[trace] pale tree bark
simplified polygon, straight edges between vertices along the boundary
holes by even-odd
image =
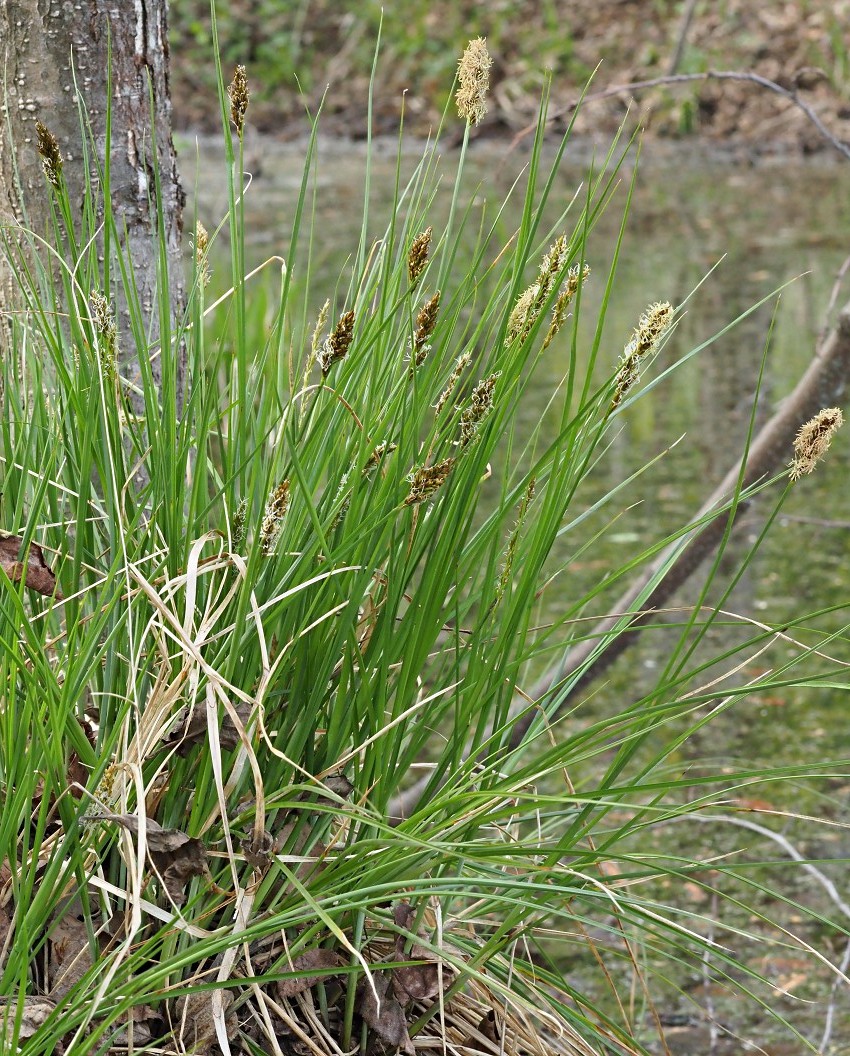
[[[63,174],[69,187],[72,210],[79,211],[85,178],[96,179],[96,173],[82,170],[81,130],[75,94],[80,89],[101,162],[105,151],[108,76],[112,83],[111,200],[119,231],[126,231],[126,248],[132,262],[142,313],[155,342],[158,334],[156,314],[157,254],[154,235],[157,218],[153,172],[157,165],[161,183],[161,209],[169,261],[169,304],[176,313],[182,300],[180,256],[183,197],[172,139],[168,71],[167,0],[0,0],[0,51],[4,106],[0,123],[0,221],[16,220],[43,235],[47,224],[49,194],[37,148],[35,124],[39,119],[55,135],[64,158]],[[126,305],[118,330],[127,334]],[[0,289],[0,304],[9,297],[8,285],[4,295]]]

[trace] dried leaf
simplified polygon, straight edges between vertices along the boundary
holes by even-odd
[[[167,749],[176,748],[177,754],[185,756],[193,745],[205,742],[207,737],[207,716],[204,708],[192,708],[191,713],[188,705],[179,712],[164,745]],[[229,712],[225,712],[222,718],[219,733],[219,742],[222,750],[234,750],[240,743],[240,736]],[[243,726],[247,724],[252,708],[249,702],[241,701],[235,705],[236,713]]]
[[[362,980],[358,987],[356,1010],[367,1025],[380,1039],[393,1048],[400,1048],[409,1056],[414,1056],[414,1047],[408,1033],[406,1018],[402,1007],[394,997],[388,996],[390,981],[388,976],[373,974],[374,991],[368,980]]]
[[[481,1041],[485,1040],[498,1050],[501,1046],[501,1023],[494,1009],[490,1009],[480,1020],[475,1031],[471,1032],[469,1036],[464,1040],[463,1045],[476,1049],[481,1050]]]
[[[322,783],[327,789],[343,799],[348,799],[354,789],[354,786],[344,773],[339,773],[330,775],[323,779]]]
[[[274,849],[274,836],[264,829],[259,846],[255,842],[253,836],[242,840],[240,846],[247,861],[256,869],[262,871],[266,870],[271,862]]]
[[[173,1033],[183,1047],[179,1051],[188,1051],[201,1056],[206,1056],[217,1043],[212,1001],[213,992],[190,993],[175,1002],[175,1021],[173,1025]],[[226,990],[221,994],[225,1015],[225,1025],[228,1038],[232,1039],[238,1031],[238,1020],[236,1016],[227,1012],[234,999],[232,993]]]
[[[139,1005],[133,1007],[118,1018],[117,1023],[124,1025],[111,1039],[111,1052],[119,1048],[131,1048],[149,1044],[159,1032],[159,1027],[162,1022],[162,1017],[154,1008],[148,1005]]]
[[[55,1008],[55,1002],[45,997],[25,997],[23,1004],[23,1011],[18,1038],[18,1042],[32,1038],[43,1025]],[[18,1003],[17,997],[0,997],[0,1024],[5,1022],[6,1026],[5,1031],[6,1044],[12,1046],[13,1032]]]
[[[393,994],[403,1006],[413,1001],[431,1001],[440,993],[440,968],[436,957],[431,951],[415,943],[411,947],[409,951],[405,952],[406,940],[401,934],[396,937],[394,955],[397,960],[420,960],[428,963],[396,967],[392,972]],[[393,916],[395,925],[410,932],[416,914],[414,909],[407,902],[395,903],[393,910]],[[452,978],[444,972],[443,984],[448,985]]]
[[[309,989],[322,979],[327,978],[327,974],[315,974],[317,970],[337,968],[343,964],[343,958],[334,950],[322,948],[308,950],[292,959],[288,970],[295,972],[304,973],[297,978],[289,978],[277,981],[278,996],[282,999],[290,998]]]
[[[48,968],[48,975],[50,982],[50,997],[58,1002],[73,988],[94,964],[86,923],[69,913],[50,929],[50,954]]]
[[[412,1001],[431,1001],[439,995],[441,989],[440,982],[440,969],[438,963],[433,960],[428,963],[398,967],[393,970],[392,976],[394,997],[404,1006]],[[409,956],[412,960],[416,946]],[[403,953],[398,959],[406,958]]]
[[[41,547],[34,543],[30,544],[28,554],[24,550],[24,541],[20,536],[0,534],[0,565],[10,580],[16,583],[21,580],[26,565],[25,585],[43,595],[54,596],[59,601],[64,597],[58,587],[55,575],[47,564]]]
[[[166,891],[175,904],[182,905],[185,900],[185,886],[193,876],[209,876],[207,851],[201,840],[190,837],[178,829],[165,829],[151,819],[146,820],[146,838],[148,854],[154,868],[161,878]],[[139,819],[136,814],[103,814],[102,819],[116,822],[138,837]]]

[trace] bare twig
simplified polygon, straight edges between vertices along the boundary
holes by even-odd
[[[850,145],[837,138],[825,125],[814,109],[800,97],[796,91],[788,89],[769,79],[753,72],[745,71],[712,70],[691,74],[675,74],[617,85],[585,95],[580,99],[552,111],[548,116],[549,121],[570,114],[580,105],[584,106],[591,102],[602,100],[626,93],[631,94],[656,87],[710,80],[749,82],[777,94],[799,108],[816,128],[823,138],[845,157],[850,159]],[[511,144],[511,149],[523,138],[533,132],[537,125],[529,125],[517,133]]]
[[[697,0],[687,0],[686,6],[681,18],[674,52],[668,70],[668,75],[674,75],[677,73],[684,51],[689,30],[695,13]]]

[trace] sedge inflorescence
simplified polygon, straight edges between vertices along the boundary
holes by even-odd
[[[625,348],[621,357],[619,370],[615,382],[615,389],[611,404],[612,410],[620,404],[625,396],[639,380],[641,361],[656,348],[661,338],[671,324],[673,316],[673,307],[667,302],[656,302],[649,306],[641,316],[631,339]]]
[[[800,428],[794,441],[794,458],[790,466],[790,480],[795,481],[804,475],[811,473],[829,448],[835,432],[843,425],[844,417],[840,407],[824,408]]]
[[[485,38],[477,38],[470,41],[459,62],[458,69],[459,88],[456,94],[456,100],[459,116],[469,124],[478,125],[487,111],[486,99],[489,88],[489,71],[492,65],[492,61],[487,50]]]

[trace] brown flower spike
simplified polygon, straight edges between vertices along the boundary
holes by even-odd
[[[341,316],[333,331],[322,345],[318,355],[318,360],[323,376],[327,376],[332,365],[346,356],[352,340],[355,315],[354,310],[349,310]]]
[[[98,350],[104,377],[108,380],[115,380],[117,373],[117,329],[112,309],[106,297],[94,289],[90,296],[91,320],[98,337]]]
[[[41,121],[36,121],[37,150],[41,156],[43,169],[48,182],[56,189],[60,189],[63,160],[56,137]]]
[[[243,138],[245,117],[247,110],[250,95],[247,82],[246,69],[244,65],[237,65],[233,79],[227,89],[230,100],[230,115],[240,140]]]
[[[843,425],[844,417],[840,408],[825,408],[801,427],[794,441],[795,457],[790,466],[790,480],[796,482],[802,475],[811,473],[820,459],[824,456],[830,446],[833,435]]]
[[[620,404],[625,396],[640,379],[640,361],[655,348],[663,335],[672,323],[673,315],[673,307],[667,302],[656,302],[649,306],[639,319],[639,323],[624,351],[620,361],[620,367],[615,384],[615,390],[611,405],[612,410]]]
[[[418,367],[424,362],[431,347],[428,341],[435,329],[441,294],[438,290],[423,306],[417,315],[416,328],[412,342],[412,357],[411,374],[414,367]]]
[[[463,411],[460,424],[461,436],[460,443],[462,448],[466,448],[477,440],[482,424],[492,411],[495,386],[501,372],[497,371],[479,382],[475,387],[472,393],[469,405]]]
[[[434,465],[422,467],[409,475],[410,491],[404,501],[404,505],[417,505],[427,500],[445,483],[455,464],[455,458],[448,458]]]
[[[414,238],[408,253],[407,265],[409,281],[412,289],[416,287],[427,264],[432,233],[432,229],[430,226]]]
[[[288,479],[284,479],[276,487],[271,494],[267,503],[260,531],[261,551],[264,556],[268,556],[273,553],[281,528],[283,519],[288,509],[290,501],[290,483]]]

